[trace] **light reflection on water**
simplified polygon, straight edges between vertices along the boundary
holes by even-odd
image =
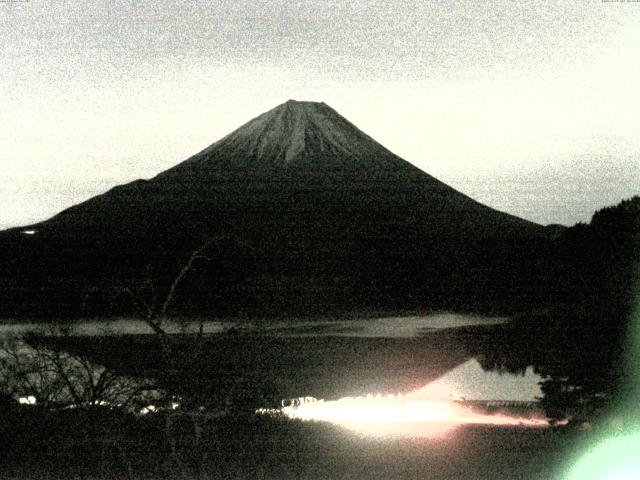
[[[413,437],[435,437],[443,435],[463,425],[516,426],[526,428],[546,428],[550,424],[535,404],[541,393],[538,382],[541,378],[530,369],[523,375],[501,375],[495,372],[484,372],[476,360],[470,360],[422,388],[405,395],[368,395],[354,398],[349,397],[328,401],[306,397],[286,404],[278,411],[288,417],[308,421],[320,421],[329,422],[366,435]],[[506,400],[507,408],[490,413],[483,406],[500,404]],[[508,409],[508,405],[514,404],[525,408]]]
[[[533,368],[529,367],[521,374],[507,374],[495,371],[484,370],[474,358],[447,372],[435,381],[424,387],[425,393],[429,395],[436,389],[441,389],[445,391],[454,392],[462,399],[473,400],[487,400],[504,399],[520,401],[533,401],[543,396],[539,383],[543,380],[540,375],[534,372]],[[414,396],[420,396],[423,389],[414,392]]]
[[[537,384],[541,378],[530,371],[519,377],[483,371],[476,360],[471,360],[450,371],[426,387],[404,396],[371,396],[325,401],[310,402],[282,408],[282,413],[292,418],[332,422],[363,433],[379,435],[431,436],[443,434],[463,424],[519,425],[530,427],[541,427],[549,425],[543,418],[534,416],[486,415],[463,407],[458,401],[464,399],[489,399],[532,400],[541,394]],[[424,316],[395,317],[361,320],[345,320],[329,322],[293,321],[267,324],[258,328],[252,323],[207,321],[203,323],[205,333],[214,334],[223,332],[231,328],[240,328],[259,333],[288,337],[327,336],[341,336],[375,338],[408,338],[420,336],[426,330],[459,326],[503,323],[509,319],[480,317],[444,313]],[[98,335],[153,334],[145,322],[127,319],[105,321],[96,320],[64,325],[57,330],[48,325],[26,324],[0,325],[0,337],[33,331],[51,335]],[[167,321],[163,326],[170,332],[196,332],[200,322],[180,323]]]
[[[365,435],[380,436],[425,437],[437,437],[463,425],[515,426],[525,428],[547,428],[549,423],[538,410],[532,410],[527,413],[510,413],[505,411],[493,413],[482,412],[472,408],[456,398],[454,392],[449,393],[449,399],[442,399],[439,392],[429,396],[425,387],[419,397],[415,394],[404,395],[370,395],[354,398],[348,397],[333,401],[316,400],[307,398],[283,407],[278,411],[290,418],[308,421],[321,421],[333,423]]]

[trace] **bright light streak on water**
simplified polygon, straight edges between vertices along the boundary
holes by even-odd
[[[287,406],[280,410],[290,418],[311,421],[326,421],[365,434],[379,436],[431,437],[441,435],[461,425],[487,425],[518,426],[530,428],[545,428],[549,426],[548,421],[542,417],[509,415],[504,413],[488,414],[476,412],[459,403],[437,399],[419,399],[399,395],[395,396],[369,395],[365,397],[345,398],[334,401],[315,400]]]
[[[394,434],[405,434],[422,432],[426,437],[446,431],[452,427],[450,423],[454,413],[449,404],[445,402],[405,400],[401,397],[370,397],[345,398],[335,401],[319,401],[282,408],[283,413],[289,417],[305,420],[327,421],[363,433],[375,435]]]

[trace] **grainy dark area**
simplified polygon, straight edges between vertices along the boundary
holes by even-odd
[[[214,419],[200,418],[201,441],[195,436],[191,420],[187,416],[175,418],[168,430],[165,415],[160,414],[137,418],[110,411],[45,412],[24,408],[12,414],[11,420],[2,424],[4,447],[0,468],[3,479],[33,478],[38,479],[76,478],[95,479],[133,478],[138,479],[202,478],[363,479],[375,478],[484,479],[550,479],[563,464],[563,455],[575,439],[552,431],[507,428],[467,427],[441,439],[379,439],[363,437],[331,425],[265,417]]]

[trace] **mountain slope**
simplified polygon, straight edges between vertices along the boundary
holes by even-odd
[[[256,118],[189,159],[147,181],[141,180],[127,184],[66,210],[47,221],[28,227],[38,233],[26,237],[19,228],[0,234],[3,272],[5,315],[26,315],[42,309],[41,315],[98,313],[115,302],[107,297],[123,286],[153,283],[159,289],[167,286],[190,253],[207,241],[209,262],[200,265],[176,301],[175,311],[187,314],[314,314],[348,310],[420,308],[502,308],[505,297],[510,304],[528,298],[531,285],[522,281],[546,240],[544,227],[488,208],[426,174],[381,146],[324,103],[289,101]],[[115,310],[133,308],[117,299]]]

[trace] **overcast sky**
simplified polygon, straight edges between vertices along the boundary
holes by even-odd
[[[0,2],[0,229],[44,219],[69,206],[124,182],[151,176],[187,158],[250,119],[288,99],[324,101],[392,151],[436,177],[488,205],[542,223],[572,223],[588,220],[594,210],[640,192],[640,3],[594,1],[356,1],[352,2],[229,0],[212,1],[34,0]]]

